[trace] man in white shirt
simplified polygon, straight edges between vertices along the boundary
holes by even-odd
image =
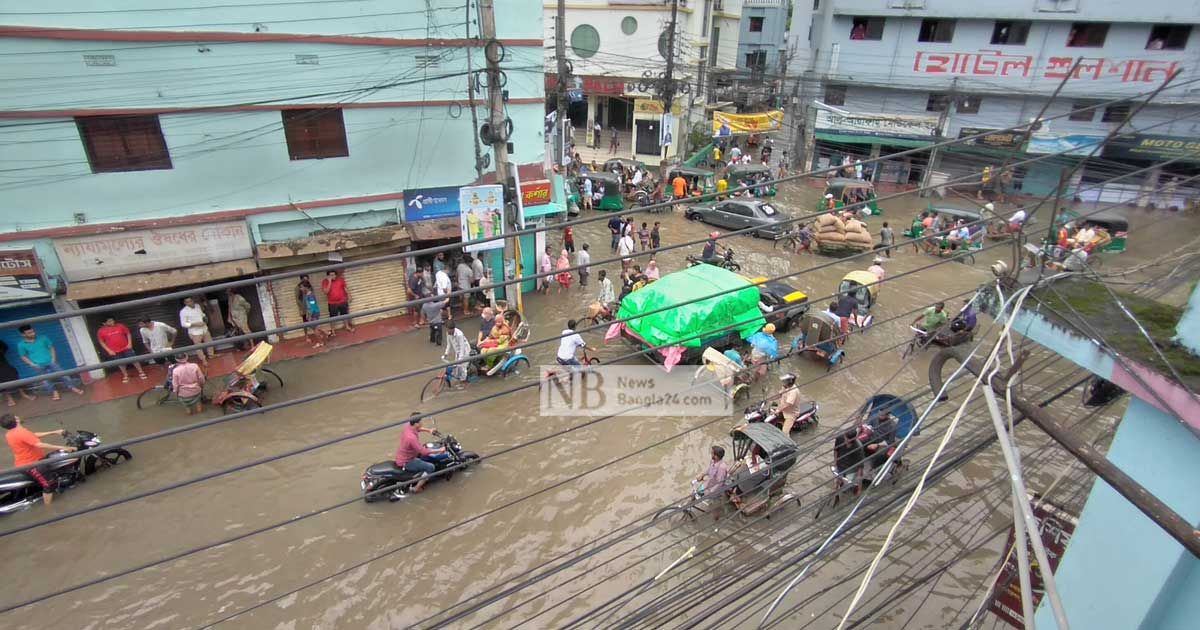
[[[585,242],[576,255],[576,266],[579,268],[580,286],[583,287],[587,286],[590,273],[590,260],[589,245]]]
[[[625,271],[632,265],[632,260],[631,256],[635,249],[634,241],[631,235],[627,233],[621,237],[618,243],[618,255],[622,256],[622,266]]]
[[[587,345],[581,336],[574,331],[577,326],[577,321],[573,319],[568,321],[566,329],[562,331],[562,335],[560,339],[560,345],[557,352],[556,357],[558,364],[566,366],[581,366],[580,361],[575,357],[576,351],[580,348],[585,348],[595,353],[596,348]]]
[[[1015,232],[1019,231],[1027,217],[1027,215],[1024,209],[1020,209],[1009,218],[1009,227],[1010,231]]]
[[[161,322],[143,319],[138,322],[140,335],[144,344],[151,353],[171,351],[178,331],[174,328]],[[169,363],[171,357],[163,357],[155,362]]]
[[[454,361],[459,361],[469,358],[471,353],[471,345],[463,332],[451,319],[445,326],[447,335],[445,348],[442,356],[443,360],[449,358]],[[453,367],[454,388],[458,389],[462,388],[467,379],[467,363],[459,363]]]
[[[1075,243],[1076,247],[1084,247],[1095,239],[1095,232],[1090,224],[1086,224],[1075,234]]]
[[[452,282],[450,276],[443,267],[435,273],[435,285],[436,295],[443,296],[452,292]]]
[[[180,321],[183,327],[187,332],[189,337],[194,344],[198,344],[212,341],[212,337],[206,322],[206,316],[203,311],[193,298],[189,297],[184,299],[184,306],[180,311]],[[207,366],[207,357],[215,357],[215,352],[213,348],[209,346],[206,358],[204,350],[198,350],[197,354],[203,363]]]
[[[635,172],[632,179],[632,184],[635,188],[639,186],[643,180],[644,175],[644,171],[639,167]]]

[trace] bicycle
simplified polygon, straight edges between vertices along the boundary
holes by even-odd
[[[811,241],[805,241],[801,238],[799,230],[790,230],[785,232],[777,239],[773,242],[773,247],[777,248],[782,244],[786,245],[787,250],[793,253],[798,253],[802,251],[808,251],[811,253]]]
[[[902,350],[901,358],[906,359],[913,354],[929,345],[931,338],[929,334],[924,330],[910,325],[910,330],[914,333],[909,342]]]
[[[435,398],[448,388],[453,386],[455,380],[454,375],[455,369],[460,366],[454,365],[447,365],[444,371],[430,379],[423,387],[420,396],[420,402],[426,402]],[[474,372],[470,363],[466,364],[467,374],[465,381],[461,381],[464,386],[472,381],[476,380],[477,376]]]
[[[152,406],[173,405],[184,405],[171,389],[170,372],[168,369],[168,375],[164,382],[141,392],[135,401],[139,410],[148,408]],[[276,381],[279,387],[283,388],[283,380],[277,373],[268,368],[260,367],[256,376],[261,383],[265,383],[262,373],[268,374]],[[201,399],[203,403],[207,404],[211,403],[212,397],[207,392],[211,379],[205,383]],[[237,409],[233,411],[240,411],[243,409]]]
[[[540,383],[543,385],[553,379],[557,380],[562,376],[571,377],[575,372],[576,366],[564,366],[560,365],[559,367],[553,367],[547,370]],[[587,349],[583,348],[583,357],[581,361],[582,367],[590,367],[599,364],[599,359],[589,355]]]
[[[602,309],[594,316],[586,316],[578,320],[583,327],[590,327],[614,321],[618,306],[617,302],[607,305],[606,309]]]

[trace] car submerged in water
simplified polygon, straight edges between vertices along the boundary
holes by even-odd
[[[719,201],[698,203],[688,207],[685,214],[686,218],[733,230],[742,230],[750,228],[758,228],[746,233],[754,236],[775,240],[780,238],[790,226],[789,218],[774,205],[763,200],[751,197],[737,197]]]

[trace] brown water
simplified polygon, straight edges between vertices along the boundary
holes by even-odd
[[[687,494],[687,479],[701,471],[709,444],[726,443],[733,420],[719,422],[435,537],[445,526],[464,521],[709,420],[684,416],[650,419],[624,415],[484,462],[477,468],[393,505],[355,503],[290,525],[6,614],[0,623],[11,629],[68,625],[85,628],[183,628],[201,626],[401,545],[413,546],[232,620],[227,627],[328,628],[383,628],[409,625],[498,582],[512,579],[556,555]],[[1,603],[11,604],[354,498],[363,467],[392,456],[399,429],[389,429],[192,486],[0,539],[0,568],[7,579]],[[486,380],[422,406],[416,402],[424,378],[415,378],[137,446],[132,461],[62,495],[57,502],[5,518],[0,527],[8,528],[401,419],[414,409],[429,410],[498,392],[535,377],[523,374],[520,381]],[[895,553],[876,582],[886,584],[905,573],[905,554],[944,548],[945,559],[1010,519],[1005,487],[943,510],[941,506],[994,479],[1004,465],[991,449],[927,492],[903,534],[922,533]],[[274,402],[436,363],[440,352],[416,332],[320,356],[276,365],[287,387],[269,394]],[[580,424],[584,419],[539,416],[536,390],[526,390],[438,416],[436,427],[455,436],[469,449],[487,454]],[[989,281],[986,264],[997,256],[983,255],[974,267],[951,262],[889,283],[883,289],[875,315],[881,320]],[[93,429],[110,441],[160,430],[189,421],[176,407],[138,411],[129,398],[36,421],[35,431],[61,427]],[[902,364],[896,351],[847,367],[802,390],[822,405],[823,429],[837,426]],[[992,568],[997,555],[977,552],[945,575],[909,627],[943,627]],[[531,621],[527,627],[554,627],[662,569],[677,556],[669,549],[573,601]],[[596,293],[574,286],[569,293],[527,296],[525,306],[535,339],[558,334],[567,318],[580,315]],[[784,254],[767,242],[738,236],[732,244],[746,273],[773,276],[805,270],[832,259]],[[875,528],[837,553],[795,592],[799,598],[833,583],[873,554],[886,529]],[[584,575],[578,582],[491,624],[508,628],[623,565],[619,562],[588,576],[589,563],[513,597],[505,608],[569,577]],[[908,337],[907,321],[895,321],[853,338],[846,347],[851,364]],[[787,625],[809,620],[816,629],[835,626],[854,581],[805,606]],[[869,263],[846,261],[787,280],[813,297],[829,296],[843,275]],[[823,446],[791,476],[791,488],[799,492],[828,483],[828,449]],[[664,244],[702,238],[711,228],[675,215],[646,215],[663,223]],[[926,356],[900,371],[886,391],[903,395],[924,385]],[[601,222],[576,230],[576,243],[591,242],[595,260],[607,256],[608,232]],[[875,627],[898,627],[919,604],[922,591],[874,621]],[[922,201],[909,199],[884,205],[899,233]],[[892,275],[935,262],[910,250],[899,254],[886,265]],[[1030,474],[1032,487],[1045,487],[1060,472],[1062,457],[1051,457]],[[1135,233],[1123,262],[1138,262],[1163,251],[1161,241],[1147,248]],[[817,190],[784,190],[781,206],[810,209]],[[812,360],[789,361],[802,383],[820,376],[826,369]],[[664,273],[678,268],[697,247],[658,256]],[[555,344],[528,349],[534,364],[551,362]],[[600,352],[601,359],[626,354],[628,347],[615,343]],[[967,511],[983,518],[975,528],[959,529]],[[1151,227],[1156,237],[1185,239],[1163,225]],[[476,623],[503,609],[496,605],[469,619]],[[1044,443],[1043,435],[1023,432],[1031,448]],[[970,418],[963,430],[978,430],[987,419]],[[811,432],[798,439],[804,449],[813,445]],[[1076,396],[1061,411],[1074,414]]]

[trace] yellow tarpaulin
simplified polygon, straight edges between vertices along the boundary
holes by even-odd
[[[713,136],[718,135],[723,124],[727,125],[733,133],[745,132],[756,133],[780,130],[783,124],[784,118],[784,112],[780,110],[754,114],[733,114],[717,111],[713,111]]]

